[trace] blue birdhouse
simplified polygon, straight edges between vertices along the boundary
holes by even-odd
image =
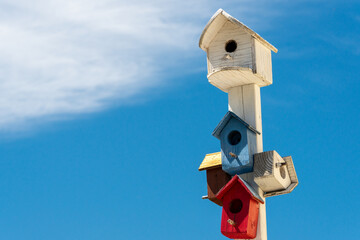
[[[253,171],[253,155],[255,152],[254,148],[256,140],[256,134],[261,134],[255,128],[251,126],[235,114],[229,111],[220,122],[213,132],[212,135],[219,139],[221,143],[221,149],[222,169],[226,172],[231,175],[246,173]]]

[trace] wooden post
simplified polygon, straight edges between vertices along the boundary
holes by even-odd
[[[292,177],[292,187],[282,190],[268,193],[264,193],[255,182],[255,176],[252,168],[246,168],[246,164],[253,163],[253,156],[263,152],[262,127],[260,87],[271,85],[273,81],[272,76],[272,71],[271,52],[277,52],[276,48],[251,29],[221,9],[219,9],[211,18],[202,33],[199,42],[199,47],[204,50],[207,54],[208,73],[207,77],[210,83],[221,90],[228,93],[228,109],[237,117],[248,127],[250,126],[254,133],[248,136],[246,144],[248,144],[246,155],[248,162],[239,164],[237,161],[229,161],[238,157],[239,148],[241,144],[237,145],[230,142],[229,139],[230,134],[225,138],[225,133],[220,137],[219,131],[222,131],[222,122],[220,122],[215,132],[214,136],[220,140],[222,151],[222,169],[231,175],[237,174],[251,186],[259,197],[265,200],[264,195],[269,196],[288,193],[296,186],[297,182],[295,171],[293,169],[292,161],[288,160],[288,170]],[[259,211],[256,240],[267,240],[266,213],[266,207],[265,202],[259,205]],[[238,152],[226,151],[229,149],[236,149]],[[226,116],[222,121],[226,122]],[[242,235],[232,235],[237,237]],[[244,235],[248,237],[254,235]]]
[[[256,140],[255,153],[259,153],[263,151],[262,132],[261,102],[260,93],[260,87],[255,84],[248,84],[250,85],[245,85],[231,88],[228,93],[228,105],[229,111],[233,112],[248,123],[256,128],[261,134],[256,136]],[[254,172],[239,175],[250,184],[258,193],[264,200],[264,204],[260,204],[258,223],[257,233],[256,240],[267,240],[266,212],[266,205],[262,190],[258,186],[254,181]]]

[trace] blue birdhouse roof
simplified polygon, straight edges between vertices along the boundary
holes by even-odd
[[[221,132],[227,124],[232,118],[235,118],[237,120],[250,130],[256,134],[260,134],[258,135],[262,134],[249,124],[247,123],[239,117],[234,113],[230,111],[228,112],[227,112],[223,118],[214,130],[212,134],[215,137],[219,139],[220,139],[220,136]]]

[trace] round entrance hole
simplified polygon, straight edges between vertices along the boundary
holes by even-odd
[[[235,130],[231,132],[230,132],[228,136],[228,142],[232,145],[237,145],[241,140],[241,136],[240,132],[239,132]]]
[[[230,52],[229,53],[233,52],[237,49],[237,45],[236,41],[232,40],[230,40],[226,43],[225,48],[226,52]]]
[[[231,201],[229,209],[231,213],[235,214],[240,212],[243,206],[242,201],[239,199],[235,199]]]
[[[285,179],[286,175],[285,166],[282,166],[280,169],[280,174],[283,179]]]

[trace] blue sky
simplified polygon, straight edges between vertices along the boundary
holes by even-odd
[[[220,143],[210,134],[227,110],[227,95],[207,82],[205,53],[198,47],[198,39],[204,26],[217,9],[221,8],[247,25],[279,49],[279,53],[273,55],[273,85],[261,89],[263,124],[264,151],[275,150],[283,156],[292,154],[300,184],[291,194],[267,199],[268,239],[352,239],[360,234],[358,216],[360,212],[356,199],[360,196],[358,179],[360,146],[359,142],[360,34],[360,3],[356,1],[225,1],[218,3],[214,1],[178,2],[158,0],[152,1],[68,1],[4,1],[0,2],[0,150],[0,239],[9,240],[140,239],[227,239],[220,234],[221,208],[201,198],[206,192],[206,173],[196,171],[205,154],[219,151]]]

